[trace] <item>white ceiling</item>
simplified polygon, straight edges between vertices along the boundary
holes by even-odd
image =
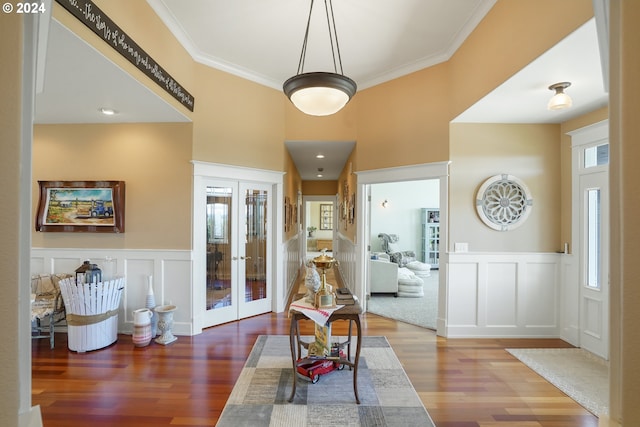
[[[344,73],[356,81],[360,90],[448,60],[494,4],[496,0],[348,0],[334,0],[334,9]],[[286,79],[296,73],[309,7],[309,1],[293,0],[188,0],[146,0],[196,61],[279,90]],[[52,21],[48,39],[44,89],[36,98],[36,123],[176,122],[189,120],[181,111],[168,104],[57,22]],[[455,119],[456,122],[511,123],[559,123],[606,105],[609,99],[604,89],[595,23],[590,21]],[[353,147],[354,141],[340,143],[287,141],[286,145],[304,179],[336,179]],[[305,71],[332,71],[323,0],[315,2],[311,25]],[[574,107],[568,110],[548,112],[545,105],[552,94],[547,86],[560,81],[572,81],[572,86],[566,91],[574,99]],[[120,114],[106,118],[98,113],[99,107],[112,107]],[[321,164],[309,155],[318,149],[330,155]],[[317,166],[326,168],[323,178],[316,178]]]

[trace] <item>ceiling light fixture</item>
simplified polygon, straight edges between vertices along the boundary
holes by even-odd
[[[564,90],[570,86],[571,86],[571,82],[561,82],[549,86],[549,90],[555,90],[555,93],[551,99],[549,100],[548,107],[549,110],[558,110],[568,108],[572,106],[572,99],[568,95],[564,93]]]
[[[108,108],[104,108],[104,107],[99,109],[100,113],[101,113],[104,115],[111,116],[116,114],[117,113],[116,110]]]
[[[316,154],[316,158],[321,159],[325,158],[326,157],[322,154],[318,154],[317,156]]]
[[[332,0],[325,0],[325,9],[334,68],[334,72],[316,72],[304,73],[304,66],[306,55],[310,24],[314,1],[311,0],[310,10],[298,67],[297,74],[284,82],[283,90],[286,95],[298,109],[308,115],[323,116],[334,114],[344,107],[355,94],[357,89],[356,82],[344,75],[342,65],[339,45],[337,35],[332,4]]]

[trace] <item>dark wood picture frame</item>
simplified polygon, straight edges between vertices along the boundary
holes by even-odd
[[[36,231],[45,232],[81,232],[104,233],[123,233],[125,229],[125,181],[38,181],[39,187],[39,201],[36,216],[35,227]]]

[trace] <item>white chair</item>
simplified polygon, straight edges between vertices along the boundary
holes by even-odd
[[[99,349],[110,345],[117,340],[118,314],[120,302],[124,287],[124,277],[96,283],[76,283],[75,279],[70,278],[60,281],[60,287],[67,314],[68,336],[68,346],[71,351],[84,352]]]
[[[389,261],[388,259],[380,258],[370,260],[370,286],[369,290],[371,294],[376,293],[392,293],[397,297],[398,291],[398,265]]]

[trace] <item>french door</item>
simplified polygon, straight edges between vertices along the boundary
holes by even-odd
[[[206,254],[205,269],[204,305],[203,328],[271,311],[271,266],[270,258],[271,236],[271,209],[272,203],[271,186],[266,184],[212,179],[204,179],[204,192],[201,196],[206,202],[196,204],[206,208],[202,213],[206,219],[199,238],[205,239]]]

